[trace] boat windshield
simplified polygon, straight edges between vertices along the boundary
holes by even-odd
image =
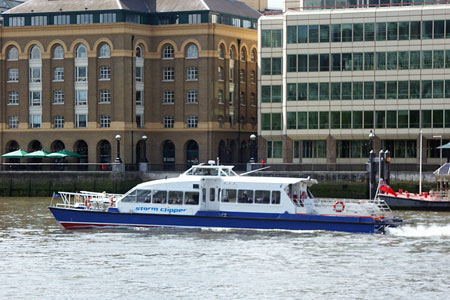
[[[187,171],[186,171],[185,175],[194,176],[238,176],[235,172],[231,170],[231,167],[225,167],[212,166],[214,167],[208,166],[200,166],[196,167],[193,167]]]

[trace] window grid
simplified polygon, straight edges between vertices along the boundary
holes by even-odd
[[[108,66],[101,66],[100,69],[100,75],[99,79],[102,80],[110,80],[111,78],[111,68]]]
[[[194,81],[198,80],[198,69],[197,67],[189,66],[191,67],[187,67],[187,80],[190,81]]]
[[[54,68],[54,81],[64,81],[64,68],[62,67],[58,67]]]
[[[64,104],[64,91],[62,90],[55,90],[54,93],[54,102],[52,103],[57,104]]]
[[[100,127],[103,128],[110,128],[111,126],[111,119],[109,115],[101,115],[100,118]]]
[[[17,129],[19,126],[19,120],[18,116],[10,116],[8,119],[9,125],[9,129]]]
[[[187,93],[187,103],[192,104],[197,104],[198,102],[198,90],[196,90],[192,89],[194,90],[189,90]]]
[[[174,81],[174,68],[172,67],[165,67],[163,71],[163,81]]]
[[[54,116],[54,128],[64,128],[64,116]]]
[[[174,116],[168,115],[170,116],[164,116],[163,121],[164,128],[174,128]]]
[[[19,93],[16,91],[10,91],[8,92],[9,100],[8,104],[11,105],[18,105],[19,103]]]
[[[100,103],[110,103],[111,101],[111,91],[108,89],[104,89],[100,91]]]
[[[190,128],[197,128],[198,126],[198,116],[194,115],[189,115],[187,118],[187,127]]]
[[[163,94],[163,103],[166,104],[174,104],[175,96],[175,95],[174,91],[170,90],[165,90]]]

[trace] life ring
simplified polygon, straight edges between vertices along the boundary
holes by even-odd
[[[345,208],[344,202],[342,201],[337,201],[334,205],[333,207],[336,213],[337,212],[343,212]]]
[[[114,205],[114,197],[111,197],[110,199],[111,203],[111,207],[115,206]]]

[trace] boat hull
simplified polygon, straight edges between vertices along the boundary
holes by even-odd
[[[305,215],[301,214],[272,214],[205,211],[198,212],[196,215],[190,215],[125,213],[98,211],[68,208],[49,207],[55,218],[64,228],[71,229],[101,227],[170,227],[193,228],[225,228],[248,229],[270,229],[293,230],[318,230],[339,231],[357,233],[383,233],[387,227],[396,227],[396,223],[388,220],[378,221],[370,217]]]
[[[379,198],[385,201],[391,209],[402,210],[413,210],[436,211],[450,211],[450,201],[437,201],[427,200],[415,199],[400,197],[396,197],[392,195],[388,195],[378,194]]]

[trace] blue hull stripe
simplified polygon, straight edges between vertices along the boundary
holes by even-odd
[[[70,209],[49,207],[55,218],[60,224],[67,228],[75,228],[105,226],[159,227],[200,227],[223,228],[262,229],[309,230],[324,230],[366,233],[372,233],[377,232],[387,223],[377,222],[371,218],[367,217],[343,217],[329,216],[281,214],[246,213],[224,212],[209,212],[203,211],[194,216],[180,215],[143,214],[135,213],[116,213]]]

